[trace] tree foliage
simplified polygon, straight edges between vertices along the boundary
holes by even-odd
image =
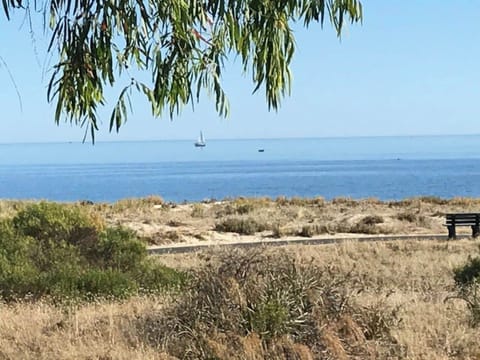
[[[1,0],[7,20],[22,9],[29,12],[33,9],[43,14],[50,37],[49,52],[57,54],[48,89],[48,100],[56,102],[55,122],[64,120],[87,127],[93,136],[98,128],[97,107],[105,103],[104,87],[113,86],[116,81],[128,79],[113,108],[110,120],[110,130],[118,130],[126,120],[132,91],[137,91],[145,96],[150,103],[153,115],[159,116],[166,112],[172,117],[186,104],[198,102],[204,90],[214,98],[217,112],[221,115],[228,114],[228,104],[221,80],[225,59],[232,56],[240,58],[245,72],[251,73],[255,91],[264,89],[269,109],[277,109],[281,99],[289,91],[291,79],[289,67],[296,46],[291,24],[301,21],[306,28],[313,22],[324,24],[325,19],[331,22],[339,35],[345,21],[358,22],[363,17],[360,0],[46,0],[41,3],[29,4],[27,0]],[[132,75],[144,70],[151,75],[151,81],[144,82]]]

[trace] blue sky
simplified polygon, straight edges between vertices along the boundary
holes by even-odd
[[[268,112],[263,93],[251,94],[253,87],[249,75],[243,76],[234,60],[225,69],[224,84],[231,104],[231,114],[226,120],[215,113],[213,102],[208,99],[197,105],[195,111],[185,108],[182,114],[173,121],[166,117],[158,119],[152,117],[147,103],[138,100],[127,124],[116,135],[108,132],[108,111],[105,111],[105,120],[97,137],[98,141],[122,140],[194,139],[202,129],[208,139],[219,138],[259,138],[463,134],[480,134],[480,3],[473,1],[382,1],[364,0],[364,25],[347,26],[340,42],[329,25],[322,31],[317,25],[308,30],[296,25],[297,49],[293,65],[292,96],[285,98],[279,112]],[[22,100],[21,110],[15,87],[4,64],[0,64],[0,103],[2,110],[0,125],[0,143],[13,142],[82,141],[83,130],[66,124],[55,126],[53,119],[53,105],[46,102],[46,88],[49,78],[43,71],[46,39],[40,30],[34,34],[35,46],[25,24],[22,28],[20,15],[10,24],[2,17],[0,25],[1,42],[0,55],[14,78]]]

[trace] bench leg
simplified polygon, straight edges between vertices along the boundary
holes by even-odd
[[[473,225],[472,227],[471,225],[472,231],[472,237],[475,238],[479,236],[480,234],[480,226]]]
[[[448,238],[451,239],[456,239],[456,231],[455,226],[447,226],[448,232]]]

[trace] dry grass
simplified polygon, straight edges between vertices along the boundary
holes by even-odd
[[[136,319],[144,313],[157,310],[162,307],[161,299],[136,298],[124,303],[106,303],[86,305],[78,308],[57,308],[45,303],[2,305],[0,309],[0,359],[168,359],[169,357],[150,347],[145,346],[136,329]]]
[[[477,245],[466,240],[449,244],[438,242],[402,242],[361,244],[353,243],[328,247],[328,249],[299,247],[293,250],[298,257],[313,257],[314,261],[326,263],[333,267],[335,272],[342,273],[353,271],[352,276],[361,292],[356,299],[359,303],[370,306],[379,302],[390,308],[397,309],[400,320],[399,325],[393,327],[393,335],[400,346],[387,357],[417,359],[446,359],[450,358],[475,359],[480,356],[480,345],[475,340],[478,336],[478,330],[470,327],[465,304],[459,301],[443,302],[453,289],[452,269],[466,261],[469,255],[478,252]]]
[[[478,243],[469,239],[449,243],[434,241],[409,241],[382,243],[365,243],[349,242],[336,245],[316,246],[291,246],[280,249],[264,249],[261,255],[273,258],[290,257],[298,264],[313,264],[327,270],[332,278],[339,279],[353,311],[324,326],[319,340],[326,358],[339,359],[361,358],[404,359],[478,359],[480,355],[479,330],[469,326],[468,312],[464,303],[456,300],[444,301],[453,291],[453,269],[465,262],[468,256],[478,252]],[[159,337],[160,342],[151,342],[151,328],[146,327],[146,319],[153,320],[154,329],[163,329],[155,319],[160,319],[175,307],[176,300],[159,297],[135,298],[122,303],[104,303],[85,305],[74,308],[59,308],[45,303],[0,305],[0,359],[168,359],[167,350],[170,337]],[[268,346],[256,332],[233,336],[220,332],[203,336],[203,344],[219,359],[319,359],[318,350],[289,336],[280,336]],[[225,255],[210,251],[206,253],[182,255],[165,255],[158,260],[170,266],[197,268],[216,269]],[[232,291],[237,287],[226,287],[232,299],[242,293]]]

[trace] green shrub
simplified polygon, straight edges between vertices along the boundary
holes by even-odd
[[[102,298],[125,298],[135,293],[138,286],[127,274],[114,270],[87,269],[83,269],[72,267],[67,267],[58,271],[51,271],[40,275],[36,285],[38,295],[43,296],[47,296],[57,301],[61,301],[74,299],[91,300]]]
[[[472,258],[469,258],[465,264],[455,269],[454,270],[454,278],[457,288],[456,294],[448,298],[455,298],[463,300],[466,304],[470,312],[470,317],[469,321],[472,326],[476,326],[480,325],[480,257],[476,257]]]
[[[13,219],[13,224],[16,230],[23,235],[32,237],[40,241],[51,241],[58,242],[63,240],[73,244],[78,243],[78,237],[81,237],[90,230],[85,230],[93,227],[91,221],[86,213],[81,208],[62,205],[56,203],[44,202],[33,204],[18,212]]]
[[[57,242],[49,241],[41,243],[32,238],[31,254],[29,256],[30,261],[40,272],[49,271],[56,269],[61,269],[66,263],[75,266],[88,266],[88,261],[82,256],[79,248],[65,241]]]
[[[24,298],[35,292],[34,286],[37,278],[38,272],[36,268],[29,262],[22,259],[22,261],[17,263],[13,263],[4,257],[0,258],[0,298],[7,301],[10,301]]]
[[[30,250],[29,250],[32,244],[31,239],[23,236],[19,236],[15,230],[12,221],[8,219],[2,219],[0,222],[0,259],[2,258],[6,261],[17,264],[23,260],[29,254]]]
[[[79,276],[76,282],[79,293],[83,296],[92,299],[99,297],[106,298],[126,298],[136,293],[138,289],[138,285],[127,273],[112,269],[101,270],[97,269],[90,269]]]
[[[18,236],[14,229],[11,220],[0,220],[0,297],[4,299],[11,300],[17,297],[24,297],[30,292],[32,279],[36,276],[37,270],[29,258],[31,251],[32,243],[30,238]]]
[[[254,235],[255,233],[264,231],[268,229],[266,225],[258,222],[252,218],[240,218],[230,217],[216,224],[215,229],[216,231],[225,232],[231,232],[246,235]]]
[[[455,269],[454,270],[454,277],[455,283],[459,286],[467,286],[471,284],[476,280],[480,280],[480,257],[475,257],[469,259],[465,264]]]
[[[86,255],[90,262],[105,269],[115,269],[121,271],[129,271],[135,268],[146,258],[147,254],[146,248],[143,242],[136,238],[135,233],[131,230],[120,228],[107,228],[104,232],[100,233],[94,248],[88,251]]]
[[[189,278],[187,273],[175,270],[166,266],[160,264],[152,259],[147,259],[136,268],[132,274],[138,284],[141,291],[146,293],[167,290],[177,290],[186,286]]]
[[[32,298],[47,297],[59,301],[69,301],[73,299],[90,300],[97,298],[124,298],[136,293],[157,291],[184,286],[186,279],[185,275],[163,266],[148,259],[145,245],[138,239],[133,231],[117,227],[102,229],[95,225],[95,220],[78,208],[51,203],[42,202],[28,206],[22,210],[12,219],[0,220],[0,298],[9,301],[28,297]]]
[[[246,322],[248,331],[252,331],[260,334],[264,334],[264,338],[273,338],[288,333],[289,327],[292,325],[291,322],[288,305],[283,303],[282,298],[268,298],[258,304],[254,304],[254,306],[246,312]]]

